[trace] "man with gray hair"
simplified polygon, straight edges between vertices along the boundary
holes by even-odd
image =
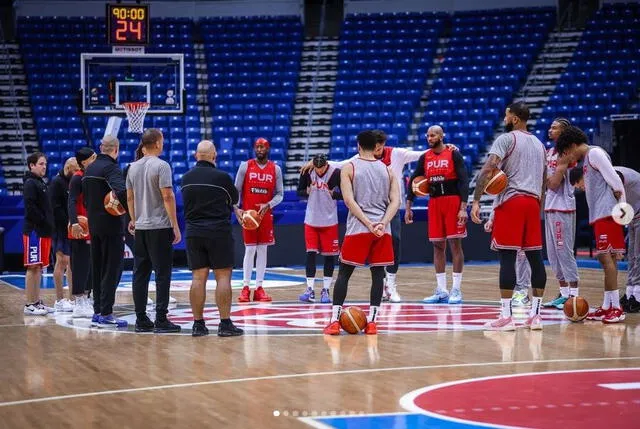
[[[197,161],[196,165],[183,176],[181,189],[183,197],[186,228],[185,234],[188,265],[193,277],[190,293],[190,298],[194,322],[191,336],[204,336],[209,334],[203,314],[206,297],[206,285],[210,268],[214,272],[216,283],[215,296],[220,315],[220,321],[218,327],[218,336],[226,337],[243,335],[243,330],[234,326],[230,318],[230,313],[232,293],[231,288],[231,278],[234,261],[234,244],[230,219],[233,206],[238,203],[239,194],[229,175],[215,167],[216,151],[212,141],[204,140],[198,144],[195,156]]]
[[[128,231],[135,236],[133,284],[133,293],[136,316],[135,332],[171,333],[180,331],[182,328],[167,319],[172,266],[173,246],[181,241],[181,233],[177,221],[175,196],[173,191],[171,166],[159,157],[163,150],[164,137],[161,131],[155,128],[149,128],[142,134],[141,149],[144,156],[130,165],[126,179],[127,201],[131,218]],[[149,283],[152,269],[155,273],[156,293],[156,306],[155,323],[150,320],[146,313]]]
[[[123,175],[116,161],[119,153],[119,141],[116,137],[108,135],[101,140],[100,153],[92,164],[87,167],[82,180],[82,192],[87,210],[90,238],[94,308],[94,314],[92,318],[92,325],[100,327],[122,328],[127,326],[127,322],[116,318],[112,315],[116,291],[123,267],[124,242],[123,237],[123,223],[121,217],[112,215],[105,210],[104,203],[105,195],[113,191],[123,207],[127,210],[126,191]]]

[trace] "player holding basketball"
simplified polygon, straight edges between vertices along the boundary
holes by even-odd
[[[492,235],[492,248],[498,251],[500,264],[499,284],[501,293],[501,313],[499,318],[485,325],[485,330],[510,331],[516,330],[512,317],[512,297],[516,282],[516,259],[518,250],[524,250],[532,271],[531,278],[533,298],[531,311],[524,325],[533,330],[543,329],[540,314],[541,303],[546,283],[546,274],[542,258],[542,235],[540,217],[540,203],[546,176],[546,154],[544,146],[539,139],[526,131],[529,109],[523,102],[515,102],[507,108],[504,120],[506,132],[495,140],[489,152],[489,156],[479,175],[475,189],[471,216],[474,223],[481,224],[479,202],[492,172],[501,167],[509,180],[506,189],[496,197],[495,212]]]
[[[44,305],[40,298],[40,288],[43,271],[49,264],[51,245],[51,236],[53,232],[54,222],[52,209],[47,193],[47,186],[43,179],[46,174],[47,160],[44,154],[40,152],[34,152],[27,157],[28,170],[25,175],[23,188],[24,208],[23,238],[24,254],[24,265],[26,269],[25,284],[26,303],[23,310],[25,315],[46,315],[55,310]]]
[[[256,274],[256,288],[253,295],[253,301],[269,302],[273,299],[263,290],[263,283],[267,262],[267,246],[275,244],[272,209],[282,201],[284,193],[283,188],[283,179],[281,168],[276,164],[268,159],[270,145],[269,141],[263,138],[258,138],[254,145],[255,158],[241,164],[237,173],[235,181],[236,188],[241,196],[242,210],[237,204],[234,208],[238,221],[242,223],[244,210],[256,210],[262,218],[259,227],[254,230],[243,229],[243,238],[245,246],[245,253],[243,261],[243,288],[239,297],[239,302],[251,302],[250,290],[249,286],[255,258]]]
[[[78,216],[87,217],[87,212],[82,191],[82,180],[85,170],[96,160],[96,154],[92,149],[85,147],[76,151],[75,157],[80,169],[74,173],[69,184],[68,214],[71,227],[71,233],[68,238],[70,242],[71,250],[70,264],[74,279],[72,293],[75,299],[75,304],[72,316],[76,318],[92,318],[94,311],[88,296],[92,290],[91,272],[90,235],[86,235],[78,220]]]
[[[376,134],[368,129],[357,135],[359,157],[343,167],[341,171],[341,188],[344,200],[349,210],[345,236],[341,251],[339,272],[334,289],[332,315],[330,322],[324,329],[324,335],[340,335],[340,316],[347,293],[348,282],[356,266],[363,266],[366,262],[370,265],[372,284],[370,294],[370,308],[367,325],[364,330],[366,334],[377,334],[376,318],[382,298],[384,283],[384,267],[394,264],[393,247],[390,224],[400,205],[400,193],[393,171],[383,163],[377,162],[374,152],[376,145]]]
[[[576,161],[584,160],[583,170],[585,195],[589,209],[589,221],[593,226],[597,256],[604,270],[604,301],[602,306],[588,314],[587,319],[592,320],[600,320],[606,323],[615,323],[625,320],[625,315],[620,304],[617,280],[618,269],[617,264],[618,257],[625,253],[625,245],[623,228],[612,219],[612,211],[617,203],[625,201],[624,186],[614,169],[607,153],[601,148],[594,146],[589,146],[586,134],[579,128],[571,126],[562,131],[556,142],[556,150],[560,155]]]
[[[579,296],[578,283],[579,279],[577,265],[574,254],[576,215],[576,204],[573,187],[569,179],[569,170],[576,165],[564,157],[560,157],[555,147],[547,150],[547,187],[545,197],[545,229],[547,256],[552,269],[560,285],[560,295],[555,299],[542,305],[545,307],[553,307],[562,310],[569,296]],[[563,130],[570,126],[570,122],[564,118],[556,118],[552,123],[548,133],[550,140],[556,142],[558,137]]]
[[[316,253],[324,255],[323,287],[321,293],[320,303],[331,303],[329,292],[335,265],[335,255],[339,255],[338,221],[336,200],[341,198],[340,189],[340,170],[329,165],[325,154],[316,154],[312,160],[314,167],[312,171],[301,174],[297,192],[300,197],[308,199],[305,215],[306,275],[307,287],[304,293],[299,296],[300,301],[307,302],[315,302],[314,286],[316,271]]]
[[[460,152],[444,145],[444,134],[442,128],[436,125],[429,128],[427,132],[427,138],[430,148],[419,158],[416,170],[411,177],[410,183],[418,176],[424,176],[428,179],[430,196],[429,203],[428,236],[434,247],[434,262],[437,286],[434,294],[424,299],[424,303],[439,303],[460,304],[462,300],[461,284],[464,259],[461,239],[467,236],[466,226],[467,218],[467,203],[469,184],[467,170]],[[453,259],[453,283],[450,295],[447,289],[446,274],[446,245],[448,241]],[[407,192],[405,221],[408,225],[413,222],[412,206],[415,195],[410,184]]]

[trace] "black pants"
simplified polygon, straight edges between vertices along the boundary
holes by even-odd
[[[72,295],[85,295],[92,290],[91,265],[91,257],[90,244],[85,240],[78,240],[70,239],[71,247],[70,263],[73,281],[72,288]]]
[[[396,274],[398,270],[400,258],[401,229],[401,225],[400,210],[396,214],[392,219],[390,223],[392,238],[394,254],[394,264],[386,267],[386,272],[393,274]]]
[[[108,315],[112,313],[115,299],[116,289],[120,279],[123,266],[124,243],[122,235],[92,235],[90,247],[91,251],[92,275],[93,288],[94,310],[96,314]]]
[[[155,273],[156,291],[156,319],[165,318],[168,311],[169,295],[172,267],[173,246],[172,242],[174,237],[172,228],[167,229],[141,230],[135,230],[133,289],[133,295],[136,313],[138,317],[145,315],[148,296],[148,288],[152,269]]]

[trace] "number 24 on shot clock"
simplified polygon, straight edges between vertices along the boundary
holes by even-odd
[[[149,5],[133,4],[129,5],[121,4],[107,4],[107,38],[108,44],[115,46],[123,46],[127,45],[142,46],[146,46],[149,41],[150,20],[149,19]]]

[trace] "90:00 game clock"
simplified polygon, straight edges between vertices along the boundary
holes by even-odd
[[[126,46],[130,45],[137,46],[144,46],[148,45],[149,39],[150,22],[149,15],[149,6],[137,4],[133,5],[115,4],[107,4],[107,43],[114,46]]]

